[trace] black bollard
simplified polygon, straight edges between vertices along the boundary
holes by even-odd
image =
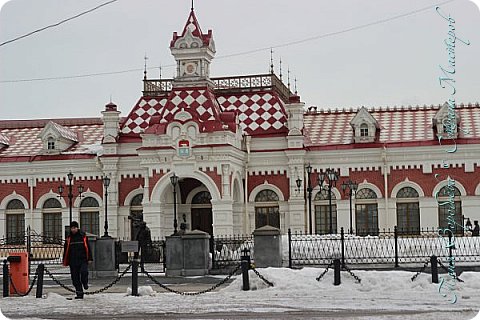
[[[138,268],[140,260],[139,258],[138,260],[138,254],[136,253],[132,262],[132,296],[138,296]]]
[[[243,283],[242,290],[246,291],[250,290],[249,280],[249,276],[250,262],[249,250],[245,249],[244,251],[243,249],[244,254],[241,258],[241,263],[242,275]]]
[[[4,260],[3,263],[3,297],[9,297],[9,269],[7,264],[7,260]]]
[[[341,284],[341,280],[340,275],[341,266],[340,259],[335,259],[334,262],[334,285],[336,286]]]
[[[438,276],[438,264],[437,260],[438,258],[434,255],[432,255],[430,260],[432,277],[432,283],[436,283],[437,284],[439,283]]]
[[[36,294],[36,298],[42,298],[43,294],[43,288],[44,270],[44,264],[39,264],[37,268],[37,279]]]

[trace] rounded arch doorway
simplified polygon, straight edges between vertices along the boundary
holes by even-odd
[[[200,230],[209,233],[211,236],[213,233],[213,222],[212,211],[211,196],[209,191],[198,191],[193,197],[191,201],[191,230]]]

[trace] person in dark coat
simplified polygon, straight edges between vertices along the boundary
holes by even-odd
[[[475,220],[474,223],[474,227],[472,231],[472,236],[479,236],[479,225],[478,220]]]
[[[70,233],[67,238],[64,245],[63,266],[70,266],[70,270],[72,282],[76,290],[76,295],[75,299],[83,299],[84,294],[83,289],[88,290],[88,263],[93,261],[89,244],[86,235],[79,228],[78,222],[72,221],[70,225]]]
[[[149,261],[149,254],[151,254],[151,250],[148,249],[150,249],[152,244],[151,233],[150,229],[147,227],[146,222],[142,221],[141,221],[137,223],[139,228],[137,234],[136,239],[138,242],[139,248],[141,253],[140,258],[141,256],[140,267],[141,265],[141,270],[144,270],[144,265],[145,261]]]

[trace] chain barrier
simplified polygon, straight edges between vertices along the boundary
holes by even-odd
[[[96,294],[101,293],[109,289],[119,281],[130,269],[132,265],[132,263],[130,263],[123,272],[118,275],[113,281],[104,287],[100,289],[94,291],[88,292],[90,291],[83,292],[83,294],[88,295],[92,295]],[[77,294],[77,291],[64,284],[59,280],[45,267],[45,272],[55,283],[63,288],[69,292]]]
[[[361,279],[350,270],[352,269],[350,269],[345,265],[344,264],[343,269],[344,269],[358,282],[356,283],[361,283]]]
[[[448,268],[443,265],[441,261],[439,260],[441,259],[437,259],[437,261],[438,265],[448,273],[449,273]],[[455,274],[454,279],[455,279],[460,282],[465,282],[461,279],[456,275]]]
[[[430,260],[428,260],[428,261],[424,263],[424,264],[420,269],[411,279],[411,281],[414,281],[420,274],[421,273],[425,271],[425,270],[429,263],[430,265]]]
[[[162,288],[169,292],[181,295],[188,296],[194,296],[206,293],[213,291],[230,280],[233,275],[238,272],[238,271],[241,267],[241,265],[239,265],[233,270],[229,273],[227,277],[213,286],[207,289],[201,291],[195,292],[186,292],[178,291],[167,286],[159,282],[155,277],[151,275],[145,270],[142,271],[150,280]]]
[[[38,270],[35,274],[34,278],[27,292],[23,294],[19,292],[18,291],[12,279],[12,277],[9,277],[10,284],[12,285],[15,294],[16,294],[21,297],[28,296],[33,288],[36,282],[38,275]]]
[[[265,283],[270,287],[274,287],[274,284],[265,278],[257,271],[253,265],[250,266],[250,267],[257,276]]]
[[[326,269],[315,279],[318,281],[320,281],[323,277],[328,271],[331,266],[333,266],[333,260],[331,263],[327,265]]]

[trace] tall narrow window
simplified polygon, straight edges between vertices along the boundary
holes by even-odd
[[[363,137],[368,137],[369,133],[368,135],[368,125],[364,123],[362,125],[361,123],[360,130],[360,136]]]
[[[92,197],[87,197],[82,200],[80,207],[80,226],[84,232],[90,233],[95,235],[99,235],[99,204],[97,200]]]
[[[451,229],[448,222],[453,222],[453,229],[455,234],[460,235],[464,232],[463,225],[462,204],[460,198],[461,192],[454,186],[449,187],[445,186],[446,187],[441,188],[439,192],[437,197],[438,205],[439,228],[443,229],[447,228]],[[454,218],[452,220],[452,214]]]
[[[49,243],[58,243],[59,239],[62,239],[62,219],[61,204],[58,200],[54,198],[50,198],[44,202],[42,210],[43,218],[43,228],[44,242]]]
[[[7,244],[23,244],[25,240],[25,208],[23,202],[17,199],[9,201],[6,207],[6,218],[7,240]]]
[[[330,212],[329,201],[328,190],[323,189],[315,195],[314,201],[315,209],[315,226],[317,234],[330,234]],[[335,234],[337,230],[337,217],[336,198],[333,192],[331,193],[332,207],[332,230]]]
[[[54,138],[51,137],[47,139],[47,149],[50,150],[55,150],[55,142]]]
[[[377,197],[376,193],[372,190],[368,188],[364,188],[359,190],[358,190],[355,196],[356,202],[355,212],[356,222],[356,234],[361,236],[372,235],[378,235],[378,210]]]
[[[419,194],[414,188],[410,187],[404,187],[398,191],[396,196],[397,200],[397,229],[399,234],[414,235],[420,234],[420,222],[419,199]]]
[[[258,193],[255,198],[255,224],[256,228],[259,228],[268,225],[278,228],[280,228],[280,222],[279,207],[278,203],[279,199],[278,195],[274,191],[266,189],[268,190],[263,190]]]

